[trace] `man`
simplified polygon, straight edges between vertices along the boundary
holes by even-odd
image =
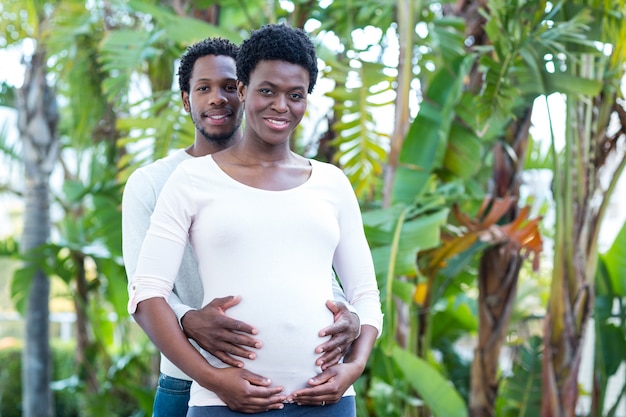
[[[123,251],[130,291],[142,242],[150,223],[150,217],[161,189],[177,165],[186,159],[207,155],[231,146],[241,138],[242,107],[237,95],[235,59],[239,48],[223,39],[215,38],[202,41],[191,46],[182,57],[178,74],[182,100],[185,110],[189,112],[196,129],[194,142],[189,148],[177,151],[167,157],[135,171],[128,180],[123,197]],[[256,358],[256,350],[263,347],[256,337],[257,329],[251,325],[229,318],[226,311],[240,302],[240,297],[232,296],[213,300],[201,309],[203,294],[196,263],[188,246],[177,277],[173,294],[168,301],[175,313],[186,336],[223,362],[234,367],[243,368],[243,362],[235,357]],[[357,336],[360,327],[357,316],[347,308],[347,303],[329,301],[327,305],[334,315],[335,324],[320,331],[320,336],[333,336],[316,349],[320,356],[316,363],[324,369],[335,364]],[[161,355],[161,372],[154,405],[154,416],[186,416],[191,380],[163,355]],[[241,378],[255,388],[244,392],[231,391],[233,396],[246,397],[260,412],[268,409],[268,398],[275,398],[278,393],[264,377],[242,370]],[[333,279],[335,299],[344,301],[345,297],[329,272],[329,278]]]

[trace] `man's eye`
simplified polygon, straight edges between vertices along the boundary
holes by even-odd
[[[259,90],[260,92],[261,93],[265,95],[269,95],[273,92],[269,89],[265,88]]]

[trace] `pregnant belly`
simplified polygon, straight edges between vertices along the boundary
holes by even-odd
[[[249,323],[258,328],[259,332],[256,336],[263,344],[262,348],[256,351],[257,357],[253,360],[243,359],[245,368],[264,377],[271,379],[273,386],[283,386],[286,394],[307,386],[307,380],[322,371],[315,364],[316,359],[321,355],[315,352],[315,348],[324,342],[328,337],[321,338],[318,334],[320,330],[333,323],[333,315],[325,305],[326,297],[310,297],[297,301],[284,299],[280,302],[262,306],[243,302],[228,311],[229,316]],[[223,367],[221,362],[217,362],[215,358],[209,357],[213,365]]]

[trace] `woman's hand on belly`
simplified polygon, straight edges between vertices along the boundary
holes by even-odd
[[[255,413],[275,409],[283,409],[283,404],[286,400],[286,396],[282,393],[283,387],[279,386],[275,387],[271,387],[272,381],[268,379],[241,368],[229,368],[219,369],[219,381],[212,380],[204,387],[216,393],[223,402],[232,410],[247,413]]]
[[[288,400],[303,405],[324,405],[328,403],[337,403],[346,391],[360,376],[365,369],[370,354],[378,333],[378,331],[375,327],[368,325],[363,325],[361,333],[344,359],[344,362],[333,366],[325,370],[320,374],[308,380],[308,386],[312,387],[294,391],[289,395]]]
[[[299,405],[310,405],[317,406],[337,403],[352,384],[359,378],[363,371],[363,367],[355,363],[340,363],[330,367],[314,377],[308,380],[309,388],[298,390],[288,396],[287,401],[295,403]]]

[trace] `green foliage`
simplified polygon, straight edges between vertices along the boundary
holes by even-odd
[[[599,386],[607,386],[610,378],[615,376],[620,368],[626,363],[626,287],[624,283],[624,277],[626,273],[626,264],[623,257],[626,244],[626,223],[621,229],[608,251],[599,257],[595,283],[596,295],[594,309],[595,340],[594,379]],[[623,384],[617,397],[612,404],[604,405],[609,411],[606,416],[615,416],[620,402],[626,393],[626,384]],[[597,404],[606,404],[606,391],[601,391],[597,400]]]
[[[153,45],[163,34],[126,29],[107,32],[104,37],[100,46],[100,57],[102,69],[108,76],[103,83],[103,90],[109,100],[116,101],[125,100],[127,89],[131,82],[132,75],[137,69],[141,69],[145,61],[153,58],[160,52]]]
[[[366,211],[363,215],[366,232],[375,263],[383,305],[385,331],[381,337],[372,356],[372,365],[369,376],[370,386],[368,393],[373,402],[372,406],[378,416],[403,416],[404,410],[425,406],[431,409],[437,415],[445,416],[463,415],[467,413],[464,401],[454,386],[445,381],[445,365],[440,364],[440,369],[414,354],[413,340],[409,341],[409,350],[399,349],[396,339],[396,330],[400,328],[397,300],[401,300],[408,308],[411,335],[415,338],[416,315],[413,301],[419,274],[417,266],[418,253],[439,246],[442,226],[447,222],[449,203],[458,200],[462,189],[453,183],[436,187],[436,182],[430,182],[411,204],[397,204],[387,209]],[[441,330],[440,339],[442,347],[449,347],[460,333],[453,333],[454,326],[449,327],[445,325],[437,326]],[[472,312],[467,310],[465,305],[459,303],[456,310],[456,318],[449,317],[448,323],[462,323],[472,316]],[[428,314],[444,313],[437,309],[432,309]],[[446,357],[452,360],[457,357],[449,352]],[[464,379],[457,381],[460,385],[468,378],[466,373]],[[443,383],[429,385],[437,380]],[[436,320],[444,320],[446,314]]]
[[[393,24],[395,1],[389,0],[363,0],[358,3],[358,7],[354,2],[335,1],[331,2],[329,6],[325,8],[317,8],[310,13],[310,17],[320,22],[321,26],[320,30],[331,31],[341,39],[342,44],[346,45],[349,49],[353,49],[353,38],[355,30],[362,29],[369,26],[377,28],[383,31],[383,32]]]
[[[124,183],[130,174],[139,167],[166,156],[171,149],[186,147],[193,143],[195,135],[195,128],[188,114],[184,112],[180,98],[180,93],[169,92],[156,93],[148,99],[142,99],[135,103],[131,103],[133,111],[138,114],[121,117],[117,120],[116,127],[124,134],[117,142],[119,149],[133,149],[133,152],[123,155],[118,162],[122,172],[119,173],[120,181]]]
[[[22,417],[21,408],[21,349],[18,347],[0,349],[0,361],[3,365],[0,369],[0,415],[7,417]]]
[[[74,147],[80,149],[90,146],[93,142],[93,136],[107,109],[107,100],[94,100],[94,97],[102,97],[101,86],[105,76],[97,62],[96,51],[103,32],[101,25],[102,15],[96,10],[89,10],[84,2],[68,1],[60,2],[51,18],[51,25],[46,27],[45,35],[48,55],[55,57],[54,65],[51,69],[57,77],[55,88],[58,96],[67,99],[67,105],[60,108],[62,113],[59,129],[65,136],[64,140]]]
[[[7,83],[5,80],[0,83],[0,106],[8,107],[13,108],[15,107],[15,87]]]
[[[0,47],[11,46],[18,44],[26,38],[31,37],[38,29],[38,25],[36,9],[36,1],[32,0],[4,0],[0,5]]]
[[[428,85],[418,114],[412,123],[401,150],[393,193],[393,201],[410,202],[423,191],[433,173],[440,172],[446,179],[456,174],[461,179],[469,179],[479,170],[481,162],[482,145],[476,134],[469,130],[456,117],[455,108],[459,105],[464,88],[462,80],[468,74],[473,58],[458,59],[454,64],[437,72]]]
[[[419,393],[425,404],[432,412],[435,417],[464,417],[468,416],[467,408],[463,400],[456,391],[442,375],[425,361],[400,348],[395,348],[392,353],[392,357],[397,367],[402,370],[404,378],[409,384],[413,388]]]
[[[531,2],[507,2],[503,0],[492,0],[490,4],[485,31],[494,44],[487,48],[481,48],[480,64],[485,77],[484,87],[477,104],[477,120],[481,126],[486,126],[493,120],[507,119],[516,113],[517,108],[526,106],[536,96],[557,91],[587,90],[592,91],[600,87],[596,80],[581,77],[571,78],[564,76],[562,61],[564,54],[570,54],[567,44],[574,44],[581,48],[593,49],[593,42],[584,35],[590,20],[588,12],[584,10],[568,19],[557,19],[563,3],[557,2],[551,7]],[[545,70],[549,60],[554,71]]]
[[[498,398],[496,402],[496,415],[504,417],[532,417],[540,415],[540,408],[542,392],[541,375],[541,361],[543,348],[543,344],[540,337],[535,336],[530,338],[527,342],[517,347],[517,354],[511,374],[503,377],[500,387]]]
[[[12,294],[21,312],[34,269],[40,267],[71,285],[85,260],[89,267],[87,316],[96,339],[87,352],[89,361],[99,367],[99,391],[86,395],[83,369],[55,378],[56,395],[81,396],[80,408],[94,415],[115,415],[116,403],[128,402],[145,413],[150,414],[152,385],[143,383],[150,371],[132,350],[130,338],[123,337],[124,354],[112,354],[115,330],[127,336],[131,332],[125,320],[115,329],[106,316],[112,311],[126,318],[126,279],[121,259],[119,198],[122,184],[135,168],[166,155],[170,149],[184,147],[193,141],[193,125],[181,108],[178,92],[171,88],[175,60],[188,44],[207,36],[223,36],[237,42],[244,38],[248,29],[283,19],[300,25],[299,15],[319,21],[318,37],[337,35],[343,49],[330,52],[320,45],[320,56],[327,64],[324,76],[335,81],[337,87],[327,95],[334,100],[336,160],[348,174],[358,194],[377,208],[382,172],[387,160],[389,136],[375,124],[382,107],[391,105],[396,88],[395,69],[363,58],[373,51],[380,59],[388,50],[382,37],[359,49],[353,45],[362,28],[382,34],[396,27],[398,2],[371,0],[361,2],[333,1],[321,8],[318,2],[294,1],[294,13],[284,10],[281,2],[225,0],[220,2],[217,27],[191,17],[181,17],[158,0],[98,3],[68,0],[49,3],[45,13],[51,17],[46,33],[52,73],[63,108],[61,125],[64,185],[54,196],[65,217],[54,225],[60,239],[25,256],[26,264],[14,274]],[[476,331],[476,307],[472,292],[476,255],[486,247],[478,244],[448,260],[435,279],[432,303],[425,313],[431,325],[423,358],[414,354],[418,327],[415,294],[423,279],[419,272],[424,251],[441,245],[441,230],[454,230],[449,215],[451,203],[472,204],[485,190],[485,173],[489,168],[489,146],[503,136],[506,126],[539,94],[555,92],[597,94],[605,82],[568,73],[565,57],[571,48],[598,56],[585,31],[601,29],[591,23],[597,11],[589,12],[572,2],[536,2],[491,0],[486,28],[491,47],[468,49],[463,20],[441,16],[442,2],[425,2],[415,21],[428,27],[428,34],[414,42],[413,70],[420,106],[401,151],[391,208],[368,211],[363,215],[376,266],[385,310],[385,331],[375,350],[366,376],[359,382],[359,415],[405,416],[409,410],[430,408],[436,416],[466,415],[470,368],[452,347],[460,336]],[[598,277],[598,367],[607,379],[624,360],[623,319],[618,326],[609,316],[609,306],[622,302],[623,283],[619,279],[624,257],[619,248],[601,261]],[[498,415],[536,415],[540,342],[534,338],[529,346],[522,346],[512,375],[504,376]],[[0,7],[0,45],[17,44],[40,29],[34,6],[42,2],[7,0]],[[411,317],[406,349],[400,349],[395,338],[401,327],[397,300],[404,303]],[[470,71],[478,63],[485,81],[482,91],[468,91]],[[189,15],[216,5],[208,0],[183,2]],[[533,142],[528,156],[540,167],[550,166],[551,156],[539,155]],[[136,83],[150,86],[151,96],[137,98],[131,94]],[[12,104],[12,88],[0,89],[0,103]],[[72,415],[69,407],[56,415]],[[7,254],[15,249],[7,244]]]
[[[128,3],[131,9],[136,12],[142,14],[153,22],[155,27],[163,33],[160,35],[169,40],[175,44],[184,45],[188,45],[196,42],[208,37],[213,37],[220,36],[228,39],[235,43],[239,43],[243,40],[239,32],[231,29],[225,25],[220,27],[213,26],[199,19],[195,18],[176,15],[170,8],[160,6],[141,0],[130,0]]]
[[[382,64],[360,61],[358,70],[351,69],[337,62],[333,63],[334,67],[327,75],[335,81],[335,89],[325,94],[334,100],[335,104],[334,109],[337,120],[331,127],[333,131],[337,132],[337,138],[333,140],[332,145],[336,147],[335,161],[342,167],[352,184],[358,197],[363,198],[371,198],[382,174],[387,155],[388,134],[380,131],[375,119],[375,113],[386,106],[392,105],[393,101],[385,97],[393,90],[393,77],[385,74],[386,67]],[[345,82],[351,78],[357,78],[350,83]]]
[[[105,385],[107,391],[102,393],[99,400],[93,399],[83,402],[79,394],[83,388],[75,374],[75,345],[60,343],[52,343],[52,373],[55,416],[76,417],[105,415],[112,416],[131,416],[150,415],[154,391],[153,384],[147,376],[151,375],[149,366],[151,357],[144,352],[121,356],[111,368],[103,370],[108,375],[109,383]],[[21,346],[16,346],[0,349],[0,361],[3,365],[0,369],[0,415],[4,417],[22,417],[21,394]]]

